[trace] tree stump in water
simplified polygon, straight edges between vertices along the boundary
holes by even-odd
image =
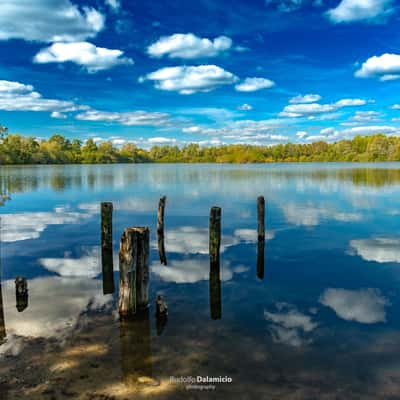
[[[103,293],[106,294],[114,293],[115,289],[114,281],[113,266],[113,253],[112,230],[112,222],[113,204],[110,202],[101,202],[101,246],[102,254],[101,252],[102,267],[103,289]]]
[[[149,229],[146,227],[135,227],[125,229],[120,241],[119,264],[120,273],[119,304],[119,312],[121,317],[127,317],[135,314],[138,308],[147,308],[149,301]]]

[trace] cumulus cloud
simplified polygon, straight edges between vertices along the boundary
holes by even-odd
[[[129,65],[133,64],[133,60],[123,56],[124,52],[120,50],[98,47],[88,42],[77,42],[69,43],[59,42],[53,44],[50,46],[39,51],[34,58],[35,63],[43,64],[48,63],[59,63],[72,62],[85,68],[90,73],[95,73],[99,71],[109,69],[119,65]]]
[[[301,139],[305,138],[308,134],[306,131],[298,131],[296,134],[297,137]]]
[[[322,98],[320,95],[316,94],[307,94],[305,95],[298,95],[290,99],[289,102],[290,104],[294,104],[311,103],[318,102]]]
[[[117,112],[101,111],[91,109],[76,115],[76,119],[88,121],[115,122],[127,126],[164,126],[169,124],[170,122],[169,114],[158,112],[149,112],[138,110],[139,111],[123,112]]]
[[[354,99],[346,98],[330,104],[326,104],[298,102],[287,105],[279,114],[280,117],[297,118],[302,117],[306,117],[311,118],[322,114],[331,113],[336,111],[344,107],[361,106],[367,104],[367,101],[362,99]]]
[[[275,86],[275,82],[271,80],[263,78],[252,77],[250,78],[251,77],[247,78],[242,82],[234,86],[236,91],[245,92],[250,92],[257,91],[263,89],[267,89],[272,87]]]
[[[249,111],[253,109],[254,108],[250,105],[246,103],[243,104],[237,107],[238,110],[243,111]]]
[[[351,121],[362,122],[370,122],[379,121],[380,119],[381,113],[374,111],[357,111],[350,119]]]
[[[390,108],[394,110],[400,110],[400,104],[393,104]]]
[[[281,343],[295,347],[299,347],[312,342],[310,334],[313,330],[317,328],[318,324],[312,321],[312,317],[300,312],[293,306],[286,303],[276,303],[277,312],[271,312],[264,310],[264,318],[270,322],[269,328],[273,339],[276,343]]]
[[[376,238],[354,240],[350,241],[350,246],[356,253],[358,255],[367,261],[372,261],[380,263],[389,263],[391,262],[400,263],[400,238],[381,237]]]
[[[341,0],[337,7],[327,11],[327,15],[330,20],[335,23],[348,23],[357,21],[376,22],[381,22],[385,20],[387,16],[388,16],[394,12],[394,0]]]
[[[396,54],[386,53],[379,56],[375,56],[371,57],[365,61],[362,65],[360,69],[355,72],[355,76],[359,78],[376,78],[382,81],[387,81],[396,80],[400,78],[400,55]]]
[[[67,115],[62,113],[58,111],[53,111],[50,116],[52,117],[50,118],[59,119],[67,119],[68,117]]]
[[[172,144],[177,142],[178,141],[174,138],[160,137],[152,137],[147,140],[150,144]]]
[[[0,110],[9,111],[57,111],[61,112],[74,111],[87,108],[86,106],[77,106],[74,102],[43,98],[41,94],[34,90],[33,86],[17,82],[2,80],[0,80]]]
[[[235,75],[215,65],[202,65],[198,66],[188,66],[166,67],[153,72],[140,80],[151,80],[155,82],[155,87],[160,90],[171,91],[175,91],[181,94],[191,94],[201,92],[209,92],[223,85],[229,85],[235,83],[238,79]]]
[[[73,212],[63,208],[57,208],[53,211],[45,212],[30,212],[11,214],[1,214],[1,240],[4,242],[13,242],[39,238],[41,233],[50,225],[55,225],[74,224],[78,223],[83,219],[90,217],[90,213]]]
[[[75,41],[84,40],[88,38],[94,37],[103,29],[105,18],[100,12],[93,8],[89,7],[85,7],[80,8],[69,0],[10,0],[12,1],[2,2],[0,9],[0,40],[17,39],[21,39],[29,41],[49,42],[66,41]]]
[[[381,295],[379,290],[368,288],[366,289],[352,290],[328,288],[323,293],[320,298],[320,302],[324,305],[333,309],[340,318],[351,321],[355,321],[361,323],[369,324],[381,322],[386,322],[386,314],[385,307],[390,304],[388,300]]]
[[[147,52],[150,56],[159,58],[165,56],[172,58],[192,59],[199,58],[214,57],[230,49],[232,45],[232,41],[229,37],[223,36],[218,37],[213,40],[198,37],[191,33],[186,34],[174,34],[170,36],[162,37],[156,42],[152,44],[147,48]]]

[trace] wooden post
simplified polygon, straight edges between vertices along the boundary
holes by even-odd
[[[264,278],[265,259],[264,260],[265,246],[265,201],[263,196],[259,196],[257,200],[257,204],[258,226],[258,236],[257,259],[257,276],[260,280]]]
[[[166,302],[164,300],[161,295],[157,295],[156,302],[156,328],[157,334],[159,337],[162,333],[167,323],[168,319],[168,310]]]
[[[265,239],[265,201],[263,196],[259,196],[257,200],[257,205],[258,225],[258,238],[261,239],[259,238]]]
[[[157,231],[158,247],[160,260],[161,264],[167,265],[167,260],[165,251],[164,234],[164,213],[166,201],[166,196],[160,197],[157,216]]]
[[[210,267],[210,275],[209,279],[210,291],[210,303],[211,319],[221,319],[221,292],[220,269],[220,255],[221,233],[221,208],[212,206],[210,214],[209,239]]]
[[[149,229],[145,227],[126,228],[121,238],[119,258],[120,278],[119,307],[119,312],[122,318],[135,314],[137,308],[147,308],[149,301]]]
[[[28,291],[27,282],[26,278],[21,277],[17,276],[15,280],[16,298],[16,307],[19,313],[25,310],[28,306]]]
[[[104,294],[114,293],[115,289],[114,281],[113,266],[113,252],[112,229],[112,222],[113,204],[110,202],[101,202],[101,229],[102,267],[103,289]]]

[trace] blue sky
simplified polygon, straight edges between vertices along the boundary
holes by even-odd
[[[110,140],[118,146],[130,141],[144,147],[159,144],[183,144],[193,142],[203,144],[242,143],[267,145],[289,142],[333,141],[359,134],[383,133],[394,135],[400,134],[400,38],[398,34],[400,4],[393,0],[239,0],[235,2],[218,0],[176,1],[88,0],[3,0],[0,5],[0,122],[12,132],[44,138],[56,133],[83,140],[92,137],[97,141]]]

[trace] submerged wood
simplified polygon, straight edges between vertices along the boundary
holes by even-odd
[[[220,319],[222,314],[221,308],[221,292],[220,269],[220,255],[221,233],[221,208],[217,207],[212,207],[210,213],[209,240],[210,266],[209,286],[210,292],[210,303],[211,319]]]
[[[112,230],[112,222],[113,204],[110,202],[101,202],[101,247],[102,251],[101,255],[102,267],[103,289],[103,293],[106,294],[114,293],[115,289],[113,267],[113,253]]]
[[[146,227],[135,227],[126,229],[121,237],[119,257],[120,280],[119,303],[119,312],[122,317],[127,317],[135,314],[137,309],[147,308],[149,303],[149,229]]]
[[[121,364],[125,384],[134,385],[140,384],[147,385],[156,385],[159,383],[151,376],[153,375],[151,341],[151,327],[149,315],[149,309],[147,308],[138,312],[134,319],[121,319],[120,324]]]
[[[164,300],[161,295],[157,295],[156,302],[156,326],[157,334],[159,337],[162,333],[167,323],[168,319],[168,310],[166,302]]]
[[[19,276],[17,276],[15,280],[16,298],[16,307],[19,313],[25,310],[28,306],[28,287],[26,278]]]
[[[160,197],[157,216],[157,231],[158,247],[160,260],[161,264],[167,265],[167,261],[165,249],[164,230],[164,214],[166,202],[166,196]]]

